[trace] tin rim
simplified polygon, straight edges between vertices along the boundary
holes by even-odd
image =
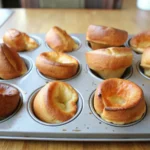
[[[79,65],[77,71],[77,73],[73,76],[69,78],[65,79],[59,79],[50,77],[42,74],[38,69],[37,67],[36,70],[39,76],[45,80],[49,81],[52,80],[66,81],[71,80],[75,78],[81,73],[82,67],[80,61],[73,56],[70,56],[77,60]]]
[[[80,93],[75,89],[78,94],[79,99],[78,97],[77,108],[78,108],[76,114],[70,119],[64,122],[60,123],[52,123],[54,124],[50,123],[47,123],[43,121],[42,121],[35,116],[32,106],[33,105],[33,101],[36,95],[40,90],[43,86],[39,88],[34,91],[29,98],[28,102],[27,103],[27,110],[32,119],[36,121],[38,123],[43,124],[41,125],[52,126],[58,126],[66,124],[70,122],[71,122],[78,117],[82,110],[83,106],[83,99]]]
[[[90,96],[89,101],[89,106],[92,112],[97,119],[106,124],[111,126],[120,127],[127,127],[132,126],[142,121],[146,115],[147,111],[147,104],[146,107],[146,111],[145,112],[140,119],[130,123],[124,124],[116,124],[106,121],[100,117],[101,116],[97,114],[95,110],[93,105],[94,97],[95,89]]]
[[[133,67],[131,66],[129,67],[128,67],[120,78],[125,79],[126,79],[130,78],[133,73]],[[88,69],[89,74],[97,79],[102,80],[106,80],[104,79],[95,72],[88,67],[88,65],[86,65],[87,71]]]
[[[17,86],[16,85],[4,82],[0,82],[7,85],[10,85],[18,90],[20,94],[20,97],[19,102],[16,108],[13,112],[13,113],[8,116],[8,117],[1,119],[0,118],[0,123],[2,123],[8,120],[14,116],[16,115],[14,114],[18,114],[16,113],[20,111],[18,110],[20,110],[23,103],[23,99],[24,99],[22,90]]]

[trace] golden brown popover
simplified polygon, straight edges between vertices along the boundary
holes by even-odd
[[[2,83],[0,83],[0,119],[3,119],[7,117],[13,113],[17,107],[19,102],[20,96],[19,91],[14,87],[13,86]]]
[[[90,51],[86,52],[86,61],[90,69],[91,69],[104,79],[112,78],[114,77],[118,78],[121,77],[126,69],[127,68],[130,66],[131,66],[132,62],[133,55],[131,49],[126,47],[112,47],[110,48],[100,49],[92,51]]]
[[[34,99],[33,104],[33,110],[36,116],[37,117],[41,120],[48,123],[59,123],[64,122],[70,119],[75,115],[77,111],[77,107],[78,95],[77,93],[72,86],[64,82],[56,81],[52,81],[54,82],[50,82],[43,87],[38,93]]]
[[[47,45],[55,51],[60,52],[70,52],[76,49],[77,49],[78,45],[78,44],[75,43],[75,42],[70,35],[67,34],[67,32],[56,26],[55,26],[51,28],[46,35],[46,38],[45,38]]]
[[[150,47],[150,31],[146,31],[142,32],[132,37],[130,41],[130,45],[133,50],[139,53],[143,53],[144,49],[148,47]]]
[[[36,60],[36,65],[39,71],[43,74],[49,77],[51,77],[57,79],[66,79],[71,77],[75,75],[77,72],[79,65],[78,61],[74,58],[71,56],[64,53],[57,52],[53,51],[49,52],[44,52],[39,55]]]
[[[146,111],[146,106],[144,98],[142,89],[139,86],[132,82],[127,80],[115,78],[111,78],[104,81],[97,87],[94,97],[94,106],[96,113],[100,115],[102,119],[103,119],[108,122],[110,122],[116,124],[125,124],[133,122],[140,119]]]
[[[140,63],[141,66],[144,70],[144,74],[149,77],[150,77],[150,47],[146,48],[145,48],[142,55],[141,60],[141,65]]]
[[[29,51],[34,49],[38,47],[39,46],[37,42],[32,38],[27,35],[26,33],[19,31],[15,29],[10,29],[4,34],[3,39],[4,43],[9,47],[12,48],[18,52],[23,51]]]
[[[93,50],[103,48],[112,47],[116,47],[124,45],[124,44],[126,41],[128,37],[128,33],[126,31],[110,27],[103,26],[97,25],[90,25],[88,28],[86,35],[86,40],[90,43],[91,47]]]
[[[26,73],[27,72],[27,68],[26,65],[22,59],[18,54],[17,52],[8,47],[4,44],[0,44],[0,78],[5,79],[12,79],[20,76]]]

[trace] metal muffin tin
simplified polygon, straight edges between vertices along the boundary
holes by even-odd
[[[51,50],[45,43],[45,34],[35,34],[31,36],[40,44],[38,48],[32,51],[24,52],[19,52],[20,56],[24,59],[28,68],[28,73],[23,76],[10,80],[0,80],[1,83],[5,83],[10,84],[18,88],[21,94],[22,101],[22,105],[18,105],[20,106],[13,115],[5,119],[0,121],[0,139],[11,139],[34,140],[43,140],[66,141],[150,141],[150,113],[149,109],[150,105],[150,94],[149,90],[150,84],[149,78],[144,76],[141,67],[139,67],[139,63],[141,58],[141,54],[133,52],[134,56],[132,67],[130,67],[123,77],[136,83],[142,88],[144,93],[147,106],[147,112],[143,118],[137,122],[122,126],[115,126],[104,121],[97,115],[96,115],[92,106],[93,96],[93,92],[97,87],[103,80],[94,74],[88,67],[86,63],[85,57],[85,53],[90,50],[91,50],[87,43],[85,39],[85,34],[72,34],[76,42],[80,45],[78,50],[73,51],[68,53],[78,60],[80,64],[79,73],[72,78],[62,81],[68,83],[75,88],[79,95],[78,108],[77,114],[72,119],[60,124],[48,124],[41,121],[36,118],[32,109],[32,102],[33,98],[39,89],[43,86],[48,82],[52,81],[55,79],[41,77],[38,72],[35,63],[36,58],[40,53]],[[127,40],[125,46],[129,46]]]

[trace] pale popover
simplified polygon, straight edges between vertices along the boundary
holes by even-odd
[[[141,66],[144,70],[144,74],[149,77],[150,77],[150,47],[146,48],[145,48],[142,55],[141,60],[141,65],[140,63]]]
[[[90,69],[91,69],[101,77],[104,79],[113,78],[120,78],[123,74],[126,69],[130,66],[131,66],[132,62],[133,56],[131,49],[126,47],[112,47],[110,48],[100,49],[92,51],[90,51],[86,52],[86,61]]]
[[[38,69],[42,74],[52,78],[59,79],[66,79],[70,78],[76,74],[78,70],[79,64],[77,60],[71,56],[64,53],[52,51],[50,52],[44,52],[39,55],[36,60],[36,66]]]
[[[75,42],[70,35],[67,34],[67,32],[56,26],[55,26],[51,28],[46,35],[46,38],[45,39],[47,44],[51,49],[52,47],[52,50],[59,52],[70,52],[78,48],[78,44],[75,43]]]
[[[3,119],[7,117],[13,113],[17,107],[19,103],[20,95],[19,91],[14,87],[13,86],[2,83],[0,83],[0,119]]]
[[[111,78],[104,81],[97,87],[94,97],[94,108],[97,114],[99,114],[102,119],[108,122],[110,122],[116,124],[126,124],[139,120],[143,115],[146,111],[146,104],[144,98],[142,89],[139,86],[132,82],[127,80],[115,78]]]
[[[150,31],[146,31],[142,32],[132,37],[129,43],[132,49],[137,52],[139,53],[143,53],[145,49],[145,48],[150,47]]]
[[[15,29],[10,29],[4,34],[3,39],[4,43],[9,47],[17,51],[17,52],[24,51],[29,51],[33,50],[39,46],[39,45],[33,38],[29,37],[26,33],[19,31]]]
[[[53,81],[48,83],[39,91],[34,99],[33,104],[33,110],[36,117],[42,121],[53,124],[57,123],[61,123],[66,121],[70,119],[76,114],[77,110],[78,93],[77,93],[72,86],[64,82],[57,81]]]
[[[110,27],[103,26],[97,25],[89,25],[86,35],[86,40],[90,43],[91,47],[93,50],[103,48],[114,47],[118,47],[124,45],[124,44],[126,41],[128,37],[128,33],[126,31]]]
[[[0,78],[5,79],[12,79],[20,76],[26,73],[27,72],[27,68],[25,63],[22,59],[18,54],[17,52],[8,47],[4,44],[0,44]]]

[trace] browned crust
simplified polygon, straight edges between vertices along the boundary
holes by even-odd
[[[47,84],[39,91],[34,100],[33,105],[34,112],[37,117],[41,120],[50,123],[58,123],[66,121],[72,118],[75,114],[77,110],[77,106],[76,104],[78,99],[78,95],[76,91],[68,84],[63,82],[58,81],[54,81]],[[63,108],[58,104],[61,104],[66,105],[63,110]],[[66,92],[67,90],[67,94]]]
[[[75,75],[77,72],[79,66],[78,61],[74,58],[66,54],[62,53],[58,53],[53,51],[54,52],[46,52],[42,53],[37,57],[36,61],[36,65],[40,72],[47,76],[57,79],[66,79],[71,77]],[[58,59],[62,59],[61,58],[65,59],[66,62],[59,62]],[[55,61],[54,58],[51,57],[55,57]]]
[[[14,29],[10,29],[4,34],[3,39],[4,43],[9,47],[17,51],[17,52],[24,51],[32,50],[38,47],[39,46],[37,42],[36,44],[36,40],[35,42],[34,39],[30,38],[26,33],[18,31],[19,30]]]
[[[113,78],[111,79],[105,80],[104,82],[97,87],[94,97],[94,107],[96,111],[104,120],[118,124],[124,124],[132,122],[137,120],[140,119],[145,112],[146,110],[146,106],[144,98],[142,89],[137,85],[134,83],[130,81],[125,80],[121,79]],[[122,104],[112,103],[109,99],[112,95],[113,97],[115,93],[116,94],[123,97],[125,101],[125,104]]]
[[[0,83],[0,118],[4,118],[12,114],[17,107],[19,102],[20,97],[19,92],[17,89],[11,86],[6,84]]]
[[[129,67],[132,63],[133,54],[132,53],[131,49],[126,47],[110,47],[112,48],[100,49],[93,51],[86,52],[86,61],[89,67],[95,71],[101,70],[104,69],[110,69],[114,70],[116,69],[125,68]]]
[[[149,70],[150,66],[150,47],[149,47],[145,49],[142,55],[141,60],[141,66],[145,68],[148,68]]]
[[[128,33],[126,31],[110,27],[94,25],[90,25],[88,28],[86,36],[86,40],[94,43],[100,44],[100,47],[98,48],[107,47],[120,46],[124,44],[126,42],[128,35]]]
[[[45,37],[46,42],[50,48],[51,47],[54,50],[58,52],[69,52],[75,50],[76,47],[77,49],[77,45],[71,37],[72,36],[69,36],[65,30],[63,30],[60,28],[56,26],[52,27],[46,35],[46,39]]]
[[[144,53],[142,52],[146,49],[144,48],[150,47],[150,31],[145,31],[143,32],[142,32],[132,37],[130,41],[130,45],[134,51],[141,53]]]
[[[17,52],[9,48],[4,44],[0,44],[0,78],[5,79],[12,79],[16,77],[18,77],[22,75],[27,72],[27,70],[26,66],[24,62],[20,57]]]

